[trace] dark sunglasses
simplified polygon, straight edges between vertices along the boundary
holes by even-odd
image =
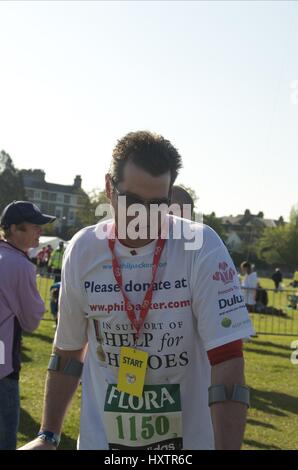
[[[144,206],[150,209],[150,205],[154,204],[158,206],[159,206],[165,203],[168,207],[171,203],[170,197],[161,198],[157,199],[145,200],[138,196],[128,191],[120,191],[117,187],[117,186],[112,179],[114,189],[117,195],[117,197],[121,196],[125,196],[126,198],[126,206],[128,207],[134,204],[139,204]]]

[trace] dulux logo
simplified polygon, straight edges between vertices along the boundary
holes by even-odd
[[[225,262],[220,262],[219,265],[219,271],[215,272],[213,275],[213,280],[220,281],[226,284],[233,282],[233,279],[236,273],[234,269],[228,266],[229,265]]]
[[[238,296],[234,294],[232,298],[228,299],[219,299],[219,308],[222,309],[226,308],[228,306],[230,307],[236,305],[236,304],[240,304],[244,302],[244,297],[241,295]]]

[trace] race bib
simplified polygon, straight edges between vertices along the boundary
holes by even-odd
[[[145,385],[142,396],[140,397],[134,396],[118,390],[116,384],[109,384],[107,391],[104,410],[106,432],[110,450],[123,450],[127,449],[144,450],[174,450],[183,448],[182,433],[182,416],[181,409],[180,388],[180,384],[152,385]]]

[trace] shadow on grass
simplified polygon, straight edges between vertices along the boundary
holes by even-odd
[[[264,349],[251,348],[251,347],[245,345],[244,351],[247,352],[255,353],[255,354],[271,356],[276,357],[284,358],[289,360],[290,362],[290,356],[291,352],[290,348],[288,351],[290,352],[286,353],[278,352],[271,351]]]
[[[77,446],[77,442],[76,440],[69,437],[64,434],[62,434],[61,441],[61,445],[59,446],[59,450],[76,450]]]
[[[255,345],[254,344],[258,346],[271,347],[287,351],[291,351],[290,347],[285,345],[280,344],[271,342],[269,341],[264,341],[252,340],[248,343],[251,345]]]
[[[38,432],[40,428],[40,423],[33,419],[31,415],[25,410],[21,407],[20,414],[20,418],[19,433],[23,435],[26,441],[28,442],[35,439]],[[76,449],[76,444],[77,446],[76,440],[69,437],[62,433],[61,442],[59,449],[63,450],[70,449]]]
[[[55,332],[53,328],[53,335],[52,337],[39,333],[34,334],[34,338],[35,336],[36,338],[49,344],[52,344],[54,339],[54,336]]]
[[[291,413],[298,414],[298,398],[284,393],[269,391],[263,391],[251,388],[251,407],[261,411],[265,413],[271,414],[282,417],[287,415],[287,413]]]
[[[21,407],[20,414],[20,418],[19,433],[20,433],[25,436],[28,441],[29,441],[35,438],[38,431],[39,431],[40,423],[34,420],[28,412],[22,408]]]
[[[265,422],[254,420],[256,419],[248,418],[247,420],[247,424],[249,424],[253,426],[258,426],[270,429],[278,429],[273,425]]]
[[[54,333],[55,333],[53,328],[53,337],[48,336],[41,333],[36,333],[23,335],[29,337],[30,337],[34,339],[38,339],[47,343],[51,344],[53,343]]]
[[[270,450],[282,450],[280,447],[273,445],[263,443],[253,440],[248,439],[244,439],[243,443],[257,449]]]
[[[26,352],[31,353],[31,349],[27,347],[22,344],[21,351],[21,363],[25,363],[32,362],[32,359],[28,353]]]

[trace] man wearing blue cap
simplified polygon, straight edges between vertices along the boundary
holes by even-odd
[[[41,225],[55,221],[55,217],[42,214],[38,207],[30,202],[24,201],[15,201],[5,207],[1,216],[0,223],[2,234],[0,240],[0,370],[0,450],[15,449],[19,418],[19,381],[21,338],[22,331],[33,332],[38,326],[45,309],[44,304],[36,288],[36,269],[27,256],[27,250],[38,246],[41,233]]]

